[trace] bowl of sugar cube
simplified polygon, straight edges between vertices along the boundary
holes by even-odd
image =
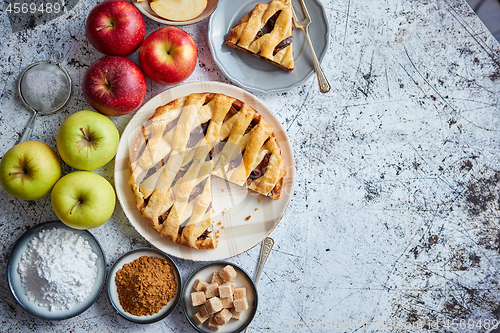
[[[255,285],[245,271],[236,265],[225,262],[216,262],[201,267],[192,273],[184,285],[182,293],[184,312],[188,321],[199,332],[205,333],[218,332],[241,332],[248,326],[254,317],[257,309],[258,297]]]

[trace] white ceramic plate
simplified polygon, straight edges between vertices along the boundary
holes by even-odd
[[[180,274],[176,265],[169,257],[157,250],[153,249],[142,248],[140,249],[136,249],[126,253],[117,260],[111,269],[108,275],[108,298],[116,311],[124,318],[132,322],[144,324],[154,323],[168,316],[173,309],[174,309],[180,298],[181,286],[182,284]],[[159,312],[152,315],[144,316],[138,316],[130,314],[123,309],[120,302],[115,281],[116,274],[125,264],[130,263],[142,256],[157,257],[168,261],[173,268],[177,286],[177,290],[176,294]]]
[[[295,175],[295,166],[292,148],[284,128],[271,110],[260,100],[251,94],[235,86],[217,82],[198,82],[180,85],[160,93],[141,107],[130,121],[121,137],[115,161],[115,185],[118,199],[129,221],[141,235],[155,247],[172,256],[195,261],[215,261],[229,258],[247,251],[261,242],[278,224],[286,210],[293,194],[293,186]],[[175,244],[168,239],[160,236],[143,218],[136,207],[132,192],[128,184],[129,176],[129,149],[137,131],[148,118],[153,114],[156,107],[166,104],[175,99],[189,94],[203,92],[222,93],[236,98],[247,103],[259,112],[274,128],[276,136],[281,148],[287,173],[283,183],[282,195],[278,201],[256,194],[252,194],[246,188],[241,188],[219,179],[212,178],[212,186],[215,227],[217,231],[219,221],[224,228],[219,229],[219,244],[216,250],[197,250]]]
[[[237,1],[222,1],[210,18],[208,33],[209,45],[215,62],[228,79],[243,88],[256,93],[273,93],[287,91],[307,80],[314,71],[312,59],[303,32],[297,29],[293,33],[294,71],[289,72],[245,52],[228,47],[225,42],[230,31],[237,23],[241,19],[259,3],[264,3],[269,1],[247,0],[239,0]],[[325,54],[329,44],[329,29],[323,5],[317,0],[305,0],[312,22],[309,27],[309,32],[320,62]],[[297,0],[292,1],[299,20],[303,17],[301,7]]]
[[[35,316],[48,320],[61,320],[74,317],[82,313],[90,307],[96,301],[102,290],[104,285],[106,273],[106,263],[104,254],[99,244],[92,234],[86,230],[79,230],[71,228],[59,221],[50,221],[38,225],[30,229],[19,238],[14,245],[9,256],[7,268],[7,278],[10,289],[14,297],[23,308]],[[83,302],[73,306],[69,309],[50,311],[47,307],[42,307],[29,300],[25,293],[25,289],[21,282],[21,277],[18,271],[18,267],[22,254],[28,249],[28,244],[33,238],[37,237],[42,230],[47,230],[56,228],[69,230],[82,237],[87,241],[98,258],[96,263],[97,267],[97,275],[94,286],[89,296]]]
[[[207,5],[204,11],[197,17],[193,19],[185,21],[173,21],[163,18],[158,15],[151,9],[150,4],[151,0],[147,0],[140,2],[133,0],[132,2],[138,9],[142,14],[155,21],[162,24],[169,25],[178,26],[189,25],[197,23],[205,19],[211,15],[217,6],[219,0],[208,0]]]
[[[241,316],[239,320],[232,319],[227,323],[219,328],[218,332],[229,333],[240,332],[248,326],[254,318],[258,304],[258,294],[255,286],[248,274],[239,267],[231,263],[223,262],[217,262],[202,267],[193,272],[186,282],[183,288],[182,293],[183,306],[186,317],[192,326],[201,333],[209,333],[213,331],[208,328],[208,320],[201,325],[196,325],[192,318],[200,309],[191,305],[191,294],[194,290],[193,287],[194,283],[198,278],[210,283],[213,272],[219,271],[227,265],[231,265],[235,268],[237,275],[231,282],[235,282],[235,287],[245,287],[249,308],[241,313]]]

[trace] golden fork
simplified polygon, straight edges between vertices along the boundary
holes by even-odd
[[[317,57],[308,32],[308,27],[311,22],[310,16],[305,4],[304,0],[299,0],[301,4],[304,14],[305,18],[298,22],[296,15],[294,8],[292,6],[292,11],[294,27],[303,31],[312,56],[315,72],[316,72],[321,93],[327,93],[330,89],[330,85],[320,65],[320,63]]]

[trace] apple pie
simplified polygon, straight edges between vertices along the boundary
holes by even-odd
[[[273,199],[279,199],[286,170],[279,145],[272,126],[255,110],[246,103],[223,94],[205,93],[196,93],[176,99],[156,109],[153,115],[140,129],[130,150],[129,168],[130,172],[129,184],[133,192],[137,208],[148,223],[163,236],[176,243],[196,249],[213,249],[217,247],[217,241],[213,231],[211,179],[215,176]]]
[[[293,71],[294,67],[292,44],[292,30],[293,32],[291,0],[274,0],[268,3],[259,4],[239,21],[234,28],[230,30],[226,43],[230,47],[242,50],[260,58],[264,59],[288,71]]]

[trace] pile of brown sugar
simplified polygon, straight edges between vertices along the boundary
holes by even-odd
[[[160,311],[176,294],[177,285],[172,267],[167,260],[152,256],[142,256],[129,263],[125,264],[116,274],[115,281],[117,287],[117,291],[121,306],[127,312],[133,315],[140,316],[151,315]]]

